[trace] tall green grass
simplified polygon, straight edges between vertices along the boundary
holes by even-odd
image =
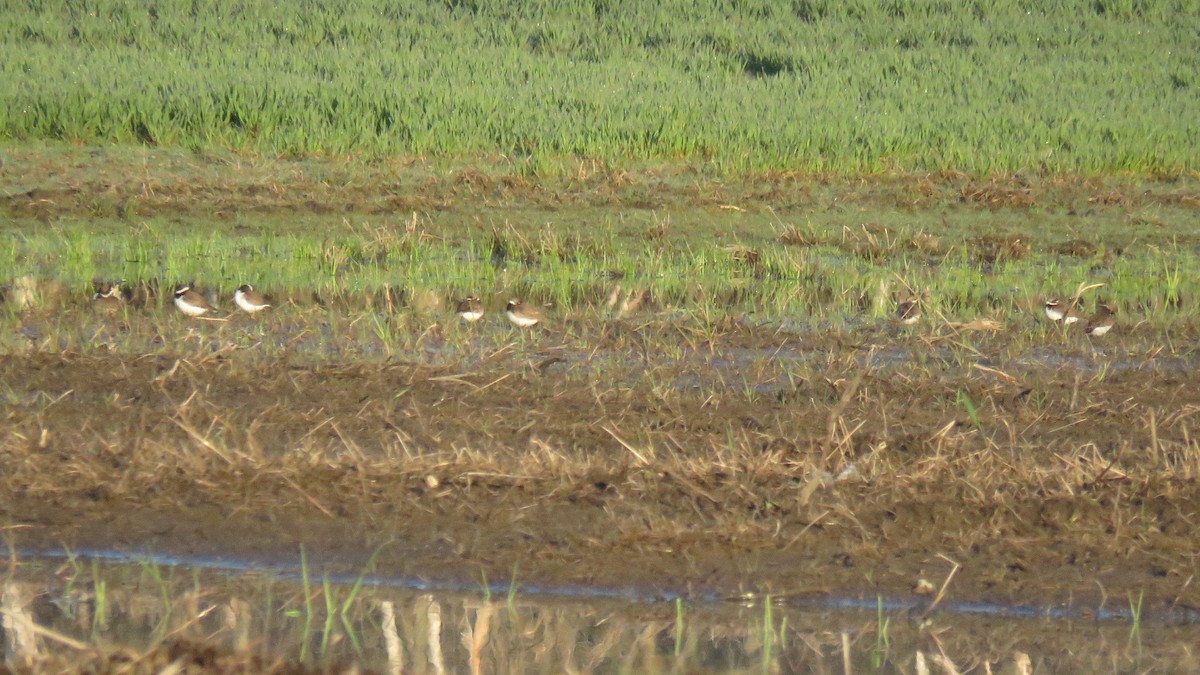
[[[273,153],[460,156],[505,155],[530,173],[554,173],[571,157],[705,161],[728,172],[782,170],[849,172],[903,170],[1099,172],[1123,170],[1176,173],[1200,168],[1200,37],[1193,28],[1200,6],[1195,0],[1155,3],[1079,0],[1044,3],[984,0],[969,3],[800,1],[692,2],[462,0],[418,3],[365,0],[270,3],[97,0],[58,3],[33,1],[9,5],[0,16],[0,138],[160,144],[198,149],[228,147]]]

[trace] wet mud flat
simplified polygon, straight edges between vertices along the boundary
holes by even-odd
[[[1180,616],[1200,604],[1196,588],[1200,454],[1192,424],[1200,407],[1193,353],[1165,354],[1142,336],[1119,337],[1098,347],[1056,334],[1034,347],[1022,335],[983,334],[947,341],[923,332],[797,334],[730,321],[667,355],[654,346],[680,343],[679,323],[650,317],[640,322],[597,322],[486,341],[449,327],[447,342],[409,354],[333,363],[322,354],[236,340],[236,326],[201,327],[173,348],[141,356],[106,347],[79,352],[39,351],[0,356],[3,480],[0,501],[10,547],[23,551],[98,549],[261,560],[294,560],[302,544],[312,564],[349,573],[371,565],[385,575],[448,584],[512,579],[547,589],[604,588],[646,597],[731,598],[747,592],[792,598],[843,596],[924,601],[947,580],[946,599],[1100,613],[1144,597],[1141,618]]]
[[[285,670],[353,664],[380,669],[389,601],[409,669],[451,669],[683,671],[838,669],[848,652],[855,669],[916,669],[918,653],[984,672],[1018,664],[1023,652],[1038,670],[1194,670],[1197,527],[1197,395],[1196,182],[1189,177],[882,175],[843,178],[781,174],[728,179],[696,166],[590,171],[539,179],[515,174],[507,162],[489,167],[212,157],[166,150],[67,148],[14,151],[0,170],[6,227],[15,237],[0,284],[0,498],[7,563],[6,616],[29,609],[36,625],[86,643],[130,646],[70,653],[60,669],[156,671],[182,661],[197,669]],[[177,315],[169,291],[192,280],[224,309],[238,284],[256,282],[276,301],[268,313],[198,321]],[[1119,326],[1101,341],[1044,322],[1043,302],[1087,287],[1086,308],[1113,302]],[[548,307],[544,326],[521,333],[493,314],[514,294]],[[90,282],[125,279],[132,298],[109,316],[92,308]],[[328,623],[359,577],[416,596],[374,596]],[[116,634],[87,617],[106,591],[134,630]],[[482,293],[489,316],[471,327],[453,320],[453,303],[468,292]],[[926,315],[906,328],[891,316],[906,292]],[[274,578],[284,584],[263,599],[244,588]],[[307,622],[336,627],[325,650]],[[130,571],[107,576],[102,560],[134,561]],[[492,654],[458,636],[489,636]],[[435,657],[435,627],[453,637]],[[651,298],[627,313],[621,299]]]

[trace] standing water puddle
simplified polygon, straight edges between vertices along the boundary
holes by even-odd
[[[352,669],[397,673],[470,673],[995,672],[1006,666],[1014,672],[1193,670],[1200,666],[1193,649],[1200,630],[1187,612],[1135,621],[1124,601],[1099,612],[945,602],[929,613],[915,603],[872,599],[753,596],[742,601],[651,598],[595,589],[538,589],[507,580],[433,588],[422,582],[372,574],[332,575],[300,563],[264,566],[210,559],[136,558],[110,552],[13,558],[2,586],[6,664],[52,670],[156,672],[164,668],[265,671],[300,666],[337,671]]]

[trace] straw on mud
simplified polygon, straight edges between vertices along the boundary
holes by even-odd
[[[428,378],[429,381],[434,382],[448,382],[465,385],[471,387],[474,391],[478,391],[481,388],[477,385],[464,379],[465,375],[447,375],[443,376],[436,376]],[[502,379],[508,375],[498,378]]]
[[[183,359],[175,359],[171,367],[166,371],[154,378],[154,383],[161,385],[171,379],[179,367]]]
[[[819,514],[808,522],[803,529],[788,541],[787,544],[782,547],[784,550],[788,549],[792,546],[813,527],[817,525],[824,518],[832,512],[827,510]]]
[[[934,598],[921,614],[922,619],[928,616],[940,603],[943,599],[949,584],[961,567],[959,563],[949,558],[942,553],[937,556],[951,563],[953,566]]]
[[[485,384],[477,387],[472,393],[477,394],[486,390],[513,376],[515,373],[507,373]]]
[[[855,395],[858,389],[867,375],[873,369],[873,358],[877,348],[872,347],[868,352],[864,366],[844,390],[838,402],[830,411],[827,419],[826,430],[826,441],[825,446],[827,450],[824,459],[826,463],[831,459],[834,447],[834,440],[839,421]],[[848,440],[848,435],[843,437],[842,444]]]
[[[1094,476],[1091,481],[1091,485],[1098,485],[1108,475],[1115,465],[1119,458],[1115,456],[1108,462],[1099,473]],[[1124,480],[1129,477],[1122,472],[1118,471],[1116,476],[1110,480]],[[1098,449],[1095,449],[1098,456]]]
[[[649,460],[642,454],[617,434],[615,430],[606,425],[601,425],[601,428],[611,436],[622,446],[637,458],[640,464],[645,465],[649,464]]]
[[[1014,383],[1018,382],[1017,378],[997,369],[988,367],[978,363],[973,363],[971,367],[977,370],[995,375],[1009,382]]]
[[[283,480],[307,501],[331,519],[336,519],[335,514],[318,500],[303,489],[289,476],[283,475]]]
[[[229,465],[234,466],[235,462],[223,451],[192,427],[178,418],[174,417],[170,420],[188,434],[194,440],[215,454]]]

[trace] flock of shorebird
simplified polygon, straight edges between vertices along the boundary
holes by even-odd
[[[174,291],[174,305],[182,313],[191,317],[202,317],[216,311],[203,295],[189,285],[182,285]],[[93,304],[99,310],[113,313],[121,310],[126,301],[121,282],[110,284],[99,284],[93,296]],[[544,319],[540,310],[514,298],[509,300],[505,309],[505,315],[511,323],[522,328],[533,327]],[[235,290],[233,300],[240,309],[250,314],[254,314],[272,307],[269,299],[254,289],[253,285],[245,284]],[[474,322],[484,317],[483,302],[478,294],[470,294],[456,304],[456,313],[465,322]],[[108,286],[101,290],[100,285]]]
[[[1047,300],[1044,305],[1044,316],[1053,323],[1068,326],[1081,322],[1080,299],[1078,295],[1065,302],[1052,298]],[[1112,306],[1105,303],[1099,303],[1095,312],[1084,326],[1085,335],[1095,338],[1107,334],[1115,325],[1116,310]],[[916,299],[908,299],[898,303],[895,315],[898,322],[905,325],[915,324],[921,317],[920,301]]]
[[[1077,296],[1065,303],[1055,298],[1048,299],[1044,305],[1044,315],[1053,323],[1068,326],[1081,322],[1079,297]],[[1084,327],[1084,333],[1090,337],[1102,337],[1114,327],[1116,311],[1111,305],[1099,303],[1094,314]],[[916,299],[907,299],[898,303],[895,314],[897,321],[905,326],[915,324],[921,317],[920,301]]]
[[[506,302],[505,315],[510,322],[521,328],[533,327],[544,319],[540,310],[514,298]],[[484,308],[481,298],[476,294],[470,294],[456,304],[456,313],[461,319],[469,323],[482,319],[484,315]]]
[[[177,287],[174,293],[174,303],[178,310],[190,317],[201,317],[215,311],[203,295],[188,285]],[[1052,322],[1067,326],[1081,322],[1077,297],[1076,297],[1065,303],[1055,299],[1046,300],[1043,314]],[[509,322],[520,328],[532,327],[544,320],[540,310],[515,298],[507,302],[504,313]],[[271,307],[270,300],[246,283],[235,290],[233,300],[238,307],[249,314],[255,314]],[[1101,337],[1110,331],[1115,324],[1116,310],[1106,303],[1100,303],[1091,319],[1084,325],[1084,333],[1090,337]],[[93,302],[97,308],[111,312],[118,311],[126,302],[120,281],[94,293]],[[484,305],[479,295],[471,294],[456,303],[456,315],[466,322],[473,323],[485,317]],[[906,299],[896,305],[895,320],[903,325],[912,325],[921,319],[921,302],[916,299]]]
[[[1044,313],[1050,321],[1068,326],[1080,322],[1081,317],[1077,310],[1078,304],[1078,299],[1074,297],[1071,301],[1064,303],[1056,299],[1047,300],[1044,307]],[[1115,324],[1116,310],[1108,304],[1100,303],[1091,319],[1085,324],[1084,333],[1091,337],[1101,337],[1110,331]]]

